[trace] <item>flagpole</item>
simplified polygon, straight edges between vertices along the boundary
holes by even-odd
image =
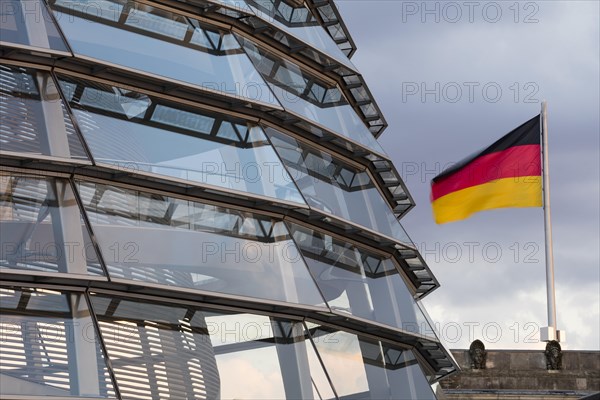
[[[549,166],[548,141],[547,116],[547,104],[544,100],[541,105],[541,119],[542,141],[543,167],[543,172],[542,176],[544,220],[545,240],[546,278],[547,302],[548,327],[541,329],[541,337],[542,341],[561,340],[560,333],[557,329],[555,296],[553,251],[552,236],[551,214],[550,197]]]

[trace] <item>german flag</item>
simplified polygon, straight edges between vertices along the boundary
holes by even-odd
[[[438,224],[466,219],[474,213],[485,210],[512,207],[542,207],[540,124],[540,116],[538,115],[518,127],[485,149],[463,160],[435,177],[431,184],[431,198],[434,217]]]

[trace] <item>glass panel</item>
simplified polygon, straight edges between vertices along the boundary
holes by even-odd
[[[367,172],[359,170],[330,155],[309,147],[271,128],[266,129],[273,145],[310,206],[353,222],[412,246],[412,243],[385,200],[377,189]]]
[[[381,323],[412,332],[435,337],[435,332],[410,292],[391,259],[385,259],[325,234],[309,228],[291,223],[290,228],[293,238],[300,250],[320,290],[332,311],[349,314]]]
[[[80,398],[92,397],[115,398],[114,390],[84,295],[36,288],[22,288],[2,287],[0,291],[0,337],[0,382],[0,395],[69,397]]]
[[[8,43],[13,43],[41,48],[68,52],[68,49],[54,24],[51,16],[43,1],[37,0],[0,0],[0,41]]]
[[[385,154],[384,150],[373,136],[369,130],[346,100],[338,87],[321,81],[316,77],[305,72],[296,64],[278,57],[260,48],[250,40],[237,36],[252,61],[268,83],[277,98],[286,110],[329,130],[334,133],[350,139],[380,154]],[[292,76],[301,76],[306,83],[298,86],[298,80],[288,78]],[[322,97],[316,98],[315,93],[324,93]],[[273,67],[264,68],[265,64]],[[317,85],[317,89],[312,88]]]
[[[285,4],[279,0],[245,0],[256,16],[270,24],[287,33],[334,59],[352,70],[357,70],[352,63],[336,44],[331,37],[314,17],[304,4],[294,9],[293,12],[286,15],[282,14],[277,4]]]
[[[98,184],[79,182],[80,194],[102,251],[111,277],[152,282],[161,284],[311,305],[324,303],[283,222],[267,217],[226,208]]]
[[[24,153],[35,155],[44,155],[72,159],[88,159],[85,152],[52,78],[48,73],[25,68],[5,65],[0,65],[0,150]]]
[[[301,399],[320,398],[314,396],[316,390],[324,394],[332,393],[330,385],[322,379],[324,372],[305,333],[302,324],[264,316],[241,313],[224,313],[183,306],[165,305],[92,295],[92,301],[115,373],[121,395],[126,398],[160,399]]]
[[[427,380],[412,352],[383,342],[376,341],[345,332],[310,324],[310,331],[319,353],[340,399],[435,399]]]
[[[216,186],[303,204],[305,203],[297,188],[288,183],[292,181],[260,127],[247,124],[241,120],[228,119],[223,116],[184,109],[176,105],[159,104],[160,100],[135,92],[116,87],[75,80],[60,76],[59,81],[68,98],[79,126],[96,161],[113,164],[131,171],[143,171]]]
[[[260,76],[230,33],[209,27],[181,16],[137,2],[121,0],[106,0],[99,2],[91,0],[50,0],[51,6],[55,12],[64,14],[59,23],[72,48],[77,54],[196,86],[209,90],[264,103],[279,108],[279,105]]]
[[[69,182],[62,179],[7,176],[0,176],[0,237],[1,245],[0,268],[80,274],[104,275]]]

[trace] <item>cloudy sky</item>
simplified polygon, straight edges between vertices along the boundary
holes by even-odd
[[[559,329],[566,331],[565,349],[600,349],[599,194],[600,151],[599,96],[599,3],[594,1],[480,2],[443,2],[355,0],[338,0],[337,5],[359,49],[352,60],[362,73],[389,123],[389,127],[380,140],[403,177],[418,206],[401,221],[443,286],[423,301],[448,348],[466,348],[473,339],[479,338],[490,348],[518,348],[541,349],[545,345],[539,342],[539,327],[547,326],[543,214],[542,208],[510,209],[483,212],[464,221],[438,226],[433,222],[429,200],[430,179],[446,166],[489,144],[538,113],[542,99],[548,100],[552,220],[553,224],[557,317]]]

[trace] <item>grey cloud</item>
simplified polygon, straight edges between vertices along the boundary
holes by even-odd
[[[435,243],[498,242],[510,256],[510,243],[538,243],[540,252],[535,263],[516,262],[506,259],[491,263],[479,258],[479,262],[452,262],[429,255],[427,261],[443,286],[427,299],[427,306],[438,311],[436,316],[455,315],[459,322],[483,320],[491,315],[498,321],[513,321],[525,315],[541,324],[546,320],[542,209],[512,209],[482,213],[462,222],[441,226],[433,224],[429,202],[429,181],[441,166],[457,161],[491,142],[539,112],[541,99],[549,100],[552,193],[558,320],[567,331],[569,348],[600,349],[599,335],[588,328],[600,324],[597,307],[600,302],[599,222],[600,136],[599,99],[600,53],[599,6],[598,2],[536,1],[538,24],[514,23],[508,7],[512,2],[503,3],[503,18],[494,25],[479,18],[472,24],[464,19],[457,23],[421,23],[419,18],[408,18],[402,23],[402,11],[407,1],[338,1],[339,8],[359,48],[353,61],[362,72],[390,125],[381,141],[404,178],[418,206],[401,221],[416,243],[427,243],[430,249]],[[487,101],[479,91],[471,103],[464,93],[454,104],[442,93],[439,103],[431,93],[422,101],[420,94],[407,96],[407,83],[425,84],[430,89],[447,84],[477,82],[477,90],[490,81],[500,86],[503,96],[496,102]],[[508,335],[493,346],[515,347]]]

